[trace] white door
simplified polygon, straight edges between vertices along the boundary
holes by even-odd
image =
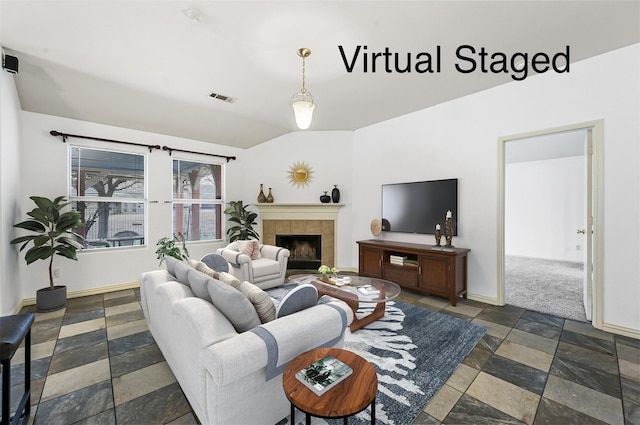
[[[585,173],[585,228],[578,229],[578,233],[584,238],[584,293],[583,300],[587,320],[592,321],[593,299],[593,195],[594,189],[593,185],[593,152],[592,129],[588,129],[586,133],[586,143],[585,156],[586,160]]]

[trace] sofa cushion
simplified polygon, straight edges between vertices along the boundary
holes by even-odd
[[[219,272],[217,272],[209,267],[203,262],[201,261],[197,261],[194,267],[197,270],[207,275],[212,278],[217,279],[219,278]]]
[[[222,255],[215,253],[211,253],[202,257],[200,260],[203,263],[209,268],[217,272],[229,272],[229,264],[226,258]]]
[[[180,261],[170,256],[165,256],[164,259],[165,265],[168,272],[175,277],[176,276],[175,271],[175,265]]]
[[[252,261],[253,272],[254,274],[254,278],[262,277],[263,276],[276,275],[280,274],[282,265],[277,261],[272,260],[265,258],[260,258]]]
[[[254,240],[245,240],[243,241],[236,241],[237,247],[238,247],[238,251],[249,256],[252,260],[256,260],[262,258],[260,252],[259,245],[258,241]]]
[[[255,309],[252,304],[243,293],[229,285],[220,281],[212,279],[207,276],[208,282],[207,288],[213,305],[225,315],[239,333],[249,330],[261,324],[260,319]]]
[[[218,274],[220,281],[230,285],[244,294],[254,307],[260,319],[261,323],[266,323],[276,318],[276,307],[271,297],[267,293],[257,286],[247,281],[241,282],[231,274],[223,272]]]
[[[212,302],[211,297],[208,290],[208,281],[212,278],[192,268],[187,275],[188,276],[189,284],[194,295],[207,301]]]
[[[318,301],[318,291],[312,284],[302,284],[297,286],[296,286],[287,293],[279,302],[276,308],[276,319],[305,309],[316,305]]]
[[[261,323],[266,323],[275,319],[276,317],[276,308],[274,302],[268,294],[260,288],[249,282],[245,281],[240,284],[238,289],[243,293],[252,304],[256,311],[260,319]]]
[[[241,283],[236,277],[229,273],[223,272],[222,272],[218,274],[218,280],[219,280],[238,289]]]
[[[181,283],[188,286],[190,285],[189,281],[188,276],[189,271],[193,268],[185,262],[181,261],[177,261],[174,267],[176,280]]]

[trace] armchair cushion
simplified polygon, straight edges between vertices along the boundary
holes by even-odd
[[[280,273],[281,266],[279,262],[265,258],[260,258],[252,261],[253,273],[254,277],[258,277],[267,276]]]
[[[260,248],[259,244],[257,240],[244,240],[242,241],[236,241],[237,247],[238,247],[238,251],[244,254],[249,256],[252,260],[256,260],[262,258],[262,256],[260,252]]]

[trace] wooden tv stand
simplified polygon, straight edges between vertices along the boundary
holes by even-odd
[[[446,248],[420,244],[374,240],[357,241],[359,248],[359,272],[360,276],[377,277],[391,281],[403,287],[430,294],[447,297],[452,306],[456,306],[456,300],[458,296],[467,297],[467,255],[470,249],[462,248]],[[390,256],[396,256],[405,258],[403,265],[390,263]]]

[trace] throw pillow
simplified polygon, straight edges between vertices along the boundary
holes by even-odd
[[[188,272],[193,269],[185,262],[181,261],[177,261],[174,267],[175,271],[175,276],[177,281],[185,285],[190,286],[188,276]]]
[[[207,265],[211,269],[218,272],[229,272],[229,263],[223,255],[215,253],[211,253],[206,255],[202,257],[200,261]]]
[[[254,240],[249,240],[245,241],[236,241],[238,248],[239,252],[247,255],[253,260],[262,258],[261,253],[260,255],[259,245],[258,241]]]
[[[223,313],[239,333],[252,329],[261,324],[260,319],[254,307],[244,294],[227,284],[207,277],[208,281],[207,288],[214,306]]]
[[[215,279],[219,279],[219,273],[212,269],[207,266],[204,262],[200,261],[198,261],[194,268],[199,271]]]
[[[175,257],[165,256],[164,259],[165,265],[168,272],[175,277],[176,277],[175,270],[175,265],[180,261],[174,258]]]
[[[188,279],[191,289],[195,296],[206,300],[212,303],[212,300],[208,290],[208,282],[212,279],[208,276],[192,268],[191,268],[187,275]]]
[[[257,286],[247,281],[243,281],[237,289],[244,294],[254,307],[260,319],[261,323],[266,323],[275,319],[276,317],[276,308],[274,303],[270,296],[267,293]]]
[[[241,283],[237,278],[231,274],[224,272],[220,273],[218,279],[223,282],[237,289],[240,287]]]
[[[307,283],[308,284],[302,284],[295,287],[282,298],[277,306],[276,318],[278,318],[297,312],[316,305],[318,300],[318,293],[316,288],[312,285]]]

